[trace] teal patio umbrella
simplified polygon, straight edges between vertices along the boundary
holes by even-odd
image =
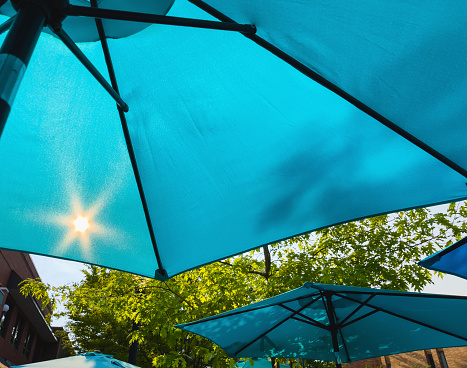
[[[466,108],[467,4],[463,1],[421,3],[414,0],[398,0],[384,3],[371,0],[356,1],[218,0],[124,0],[114,1],[56,0],[0,1],[4,42],[0,52],[0,174],[0,244],[2,248],[75,260],[162,279],[211,262],[313,230],[383,213],[467,199]]]
[[[278,357],[335,361],[340,368],[342,363],[424,349],[467,345],[467,320],[464,315],[467,305],[467,297],[394,291],[310,283],[305,283],[303,287],[291,291],[244,307],[201,320],[176,326],[182,329],[206,337],[221,347],[232,357]]]
[[[137,366],[115,359],[110,355],[103,354],[99,352],[89,352],[70,357],[51,360],[23,365],[13,366],[17,368],[138,368]]]

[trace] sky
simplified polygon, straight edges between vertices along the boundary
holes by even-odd
[[[80,270],[85,268],[84,264],[79,262],[68,261],[47,257],[35,255],[31,255],[32,258],[38,272],[43,281],[54,286],[59,286],[80,281],[83,276]],[[444,278],[434,277],[434,285],[429,285],[422,291],[429,293],[459,295],[467,296],[467,280],[455,276],[445,275]],[[65,318],[57,319],[52,319],[52,326],[63,326],[66,322]]]
[[[56,286],[60,286],[80,281],[83,277],[81,270],[85,268],[84,264],[79,262],[69,261],[48,257],[36,255],[30,255],[38,272],[43,282]],[[52,326],[62,326],[68,321],[64,318],[52,318]]]
[[[443,294],[458,295],[467,296],[467,280],[459,277],[446,274],[443,279],[436,277],[432,280],[435,282],[433,285],[429,285],[425,287],[424,292],[429,293]]]

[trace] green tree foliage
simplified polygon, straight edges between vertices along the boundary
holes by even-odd
[[[412,290],[421,291],[426,284],[432,282],[429,271],[416,265],[418,261],[459,239],[467,233],[467,226],[465,222],[467,215],[466,203],[456,203],[445,207],[443,212],[431,213],[430,209],[421,209],[370,218],[321,230],[315,234],[311,234],[292,239],[280,246],[274,249],[281,261],[275,275],[277,279],[290,279],[288,286],[299,286],[295,283],[304,274],[309,281],[364,287],[375,287],[398,290]],[[293,243],[298,244],[299,252],[293,247],[289,247]]]
[[[73,345],[69,338],[69,334],[64,330],[57,330],[53,332],[57,338],[60,342],[60,349],[57,357],[59,358],[63,358],[73,356],[77,355],[76,354],[74,350]]]
[[[220,313],[297,288],[306,281],[401,290],[421,290],[432,278],[428,271],[416,265],[417,261],[460,238],[467,233],[466,223],[467,209],[464,203],[445,205],[444,212],[433,213],[425,208],[372,218],[337,226],[295,238],[181,274],[165,282],[91,266],[84,273],[84,278],[80,283],[55,289],[32,280],[25,284],[23,291],[43,300],[44,304],[60,298],[64,301],[74,348],[79,351],[99,350],[122,360],[127,360],[129,345],[134,341],[139,342],[138,363],[141,367],[182,368],[222,368],[236,364],[220,348],[205,339],[174,328],[175,324],[188,322]],[[319,362],[307,362],[306,366],[327,366]],[[139,323],[140,330],[131,332],[133,322]],[[291,361],[294,366],[303,363]],[[277,359],[281,364],[287,361]]]

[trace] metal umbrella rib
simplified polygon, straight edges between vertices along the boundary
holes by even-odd
[[[381,310],[378,309],[375,309],[371,311],[352,320],[346,323],[342,323],[340,324],[341,328],[343,328],[353,324],[374,314]]]
[[[278,305],[282,307],[285,309],[304,319],[305,319],[305,321],[300,319],[297,317],[292,317],[292,318],[302,322],[309,323],[310,323],[316,326],[324,329],[328,329],[328,326],[325,325],[313,319],[286,306],[282,304],[280,304]]]
[[[263,333],[253,340],[246,344],[234,354],[237,356],[242,351],[243,351],[248,347],[261,338],[265,336],[270,332],[290,319],[296,314],[307,308],[313,304],[320,299],[314,299],[301,308],[297,311],[293,312],[288,316]]]
[[[367,306],[374,309],[375,312],[379,311],[410,322],[429,328],[448,335],[454,337],[467,341],[467,336],[462,336],[437,327],[415,319],[393,312],[378,306],[373,305],[368,302]],[[356,303],[361,303],[357,300],[344,295],[338,295]],[[462,298],[465,299],[467,298]]]
[[[69,49],[94,77],[106,90],[112,97],[122,109],[123,111],[128,112],[129,108],[127,104],[123,101],[119,95],[108,83],[105,79],[89,60],[63,29],[59,28],[53,28],[54,33],[58,36]]]
[[[348,315],[341,321],[340,322],[341,325],[344,325],[347,320],[349,319],[362,308],[373,298],[374,298],[376,294],[372,294],[362,303],[357,306],[357,308]]]
[[[10,29],[11,26],[16,16],[13,16],[11,17],[0,25],[0,34],[2,34]]]
[[[315,327],[321,328],[330,332],[331,334],[331,327],[323,324],[306,316],[301,313],[297,313],[297,315],[305,319],[301,319],[297,317],[292,317],[292,320],[293,319],[300,322],[308,324]],[[348,361],[350,361],[350,358],[342,331],[342,327],[345,327],[342,322],[339,322],[338,325],[339,334],[340,334],[342,342],[347,358]],[[288,310],[292,312],[294,312],[294,310],[285,306],[281,304],[279,304],[279,305]],[[352,315],[360,308],[358,308],[352,312],[351,315]],[[349,318],[350,315],[345,318]],[[323,300],[323,304],[324,302],[323,298],[321,298]]]
[[[325,330],[329,330],[329,326],[324,325],[314,320],[308,318],[306,319],[302,319],[298,317],[291,317],[291,319],[316,327],[321,328]]]
[[[144,190],[134,151],[133,145],[131,141],[127,121],[123,110],[118,103],[117,107],[128,152],[141,200],[150,236],[158,265],[158,268],[155,273],[155,278],[163,280],[167,278],[167,273],[164,268],[162,262],[159,252],[150,215]],[[96,17],[95,21],[98,32],[104,55],[108,71],[112,86],[117,93],[120,93],[112,60],[102,20]],[[98,5],[97,0],[91,0],[91,6],[97,9]]]
[[[158,15],[143,13],[121,11],[108,9],[94,8],[71,5],[60,11],[60,14],[67,16],[80,16],[105,19],[109,19],[127,21],[132,21],[155,24],[159,24],[190,27],[240,32],[246,34],[253,34],[257,31],[253,25],[239,24],[232,22],[222,22],[185,18]]]

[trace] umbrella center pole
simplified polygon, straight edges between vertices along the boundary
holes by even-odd
[[[334,351],[335,359],[336,368],[342,368],[342,362],[341,360],[339,351],[335,352]]]
[[[332,302],[332,293],[325,293],[324,296],[328,318],[329,322],[333,348],[335,359],[336,368],[342,368],[342,362],[340,357],[338,339],[337,332],[338,334],[338,327],[336,322],[334,306]]]
[[[0,49],[0,137],[7,120],[15,97],[43,27],[55,19],[56,9],[66,5],[64,0],[13,0],[12,4],[17,12],[16,16]]]

